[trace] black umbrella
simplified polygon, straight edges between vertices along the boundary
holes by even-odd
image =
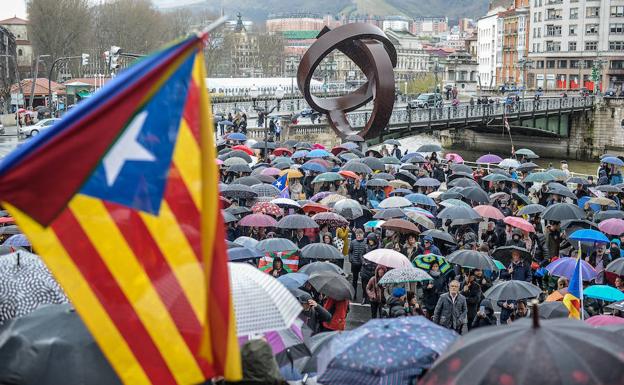
[[[538,305],[539,312],[539,316],[541,319],[564,318],[568,318],[569,314],[569,310],[567,308],[562,302],[558,301],[553,301],[551,302],[544,302]]]
[[[441,210],[438,214],[438,218],[445,219],[452,219],[450,220],[459,219],[469,219],[482,220],[481,216],[474,209],[470,207],[460,206],[451,206]]]
[[[527,162],[522,164],[517,168],[517,171],[522,172],[529,172],[539,167],[540,166],[532,162]]]
[[[473,171],[471,167],[467,165],[458,163],[457,164],[453,163],[452,165],[451,163],[450,169],[454,172],[460,172],[465,173],[472,174]]]
[[[226,154],[219,157],[220,159],[225,160],[233,157],[237,157],[241,158],[247,162],[247,163],[251,163],[252,162],[252,158],[245,152],[241,150],[235,150],[231,151]]]
[[[561,222],[561,228],[565,231],[568,236],[572,234],[575,231],[579,229],[598,229],[596,224],[588,220],[582,219],[584,220],[567,220]]]
[[[251,213],[252,211],[250,208],[242,206],[231,206],[223,210],[233,215],[241,215]]]
[[[333,263],[329,262],[312,262],[302,267],[298,272],[306,274],[310,276],[314,274],[334,273],[344,275],[344,271],[339,267]]]
[[[472,186],[470,187],[466,187],[462,189],[459,193],[465,198],[475,202],[482,203],[489,203],[489,196],[481,187],[477,186]]]
[[[277,223],[277,227],[281,229],[313,229],[318,228],[318,224],[311,218],[306,215],[296,214],[286,215]]]
[[[593,216],[594,221],[599,222],[600,222],[607,219],[614,218],[624,219],[624,212],[620,210],[608,210],[604,211],[601,211],[597,213]]]
[[[521,208],[517,213],[517,215],[529,215],[538,214],[544,211],[545,207],[539,204],[530,204]]]
[[[303,367],[299,368],[301,373],[308,373],[317,372],[317,358],[322,351],[325,346],[329,343],[338,332],[336,330],[331,332],[323,332],[312,336],[308,339],[305,342],[309,349],[311,353],[311,357],[304,361]]]
[[[298,250],[298,246],[288,239],[284,238],[268,238],[259,242],[256,246],[257,249],[261,251],[266,253],[279,252]]]
[[[624,258],[617,258],[608,264],[605,270],[620,276],[624,276]]]
[[[606,193],[612,192],[617,193],[622,192],[622,190],[615,186],[609,185],[599,185],[601,186],[597,186],[596,189],[603,192],[608,192]]]
[[[251,198],[255,198],[257,195],[250,187],[242,184],[229,184],[221,193],[224,197],[235,198],[241,198],[246,199]]]
[[[410,154],[409,158],[408,158],[405,160],[406,162],[411,164],[426,163],[427,161],[422,155],[418,154]]]
[[[373,170],[367,165],[363,163],[359,160],[350,160],[352,161],[348,161],[345,165],[341,167],[341,170],[351,171],[351,172],[368,175],[366,174],[372,174]]]
[[[262,182],[258,177],[254,176],[247,176],[243,177],[237,178],[231,181],[232,184],[243,184],[251,187],[252,186],[262,184]],[[234,166],[238,166],[240,165],[236,165]]]
[[[422,145],[415,151],[420,152],[436,152],[441,151],[441,146],[437,144],[424,144],[426,145]]]
[[[289,139],[291,140],[287,140],[283,143],[285,147],[294,148],[294,147],[298,142],[297,140]]]
[[[28,314],[43,304],[58,304],[67,303],[68,299],[45,265],[37,255],[24,251],[17,251],[13,253],[0,256],[0,324],[7,320]]]
[[[63,305],[46,305],[23,317],[11,320],[4,325],[0,333],[0,383],[5,384],[70,385],[104,385],[121,384],[120,380],[78,315],[68,303]]]
[[[422,178],[417,178],[416,180],[412,180],[412,182],[409,182],[416,186],[423,187],[437,187],[441,184],[437,179],[428,177],[424,177]],[[409,173],[412,175],[414,174]],[[412,179],[411,176],[410,179]]]
[[[558,184],[557,184],[549,186],[551,187],[545,192],[548,194],[554,194],[562,196],[567,197],[574,200],[578,199],[576,195],[570,190],[566,187],[564,187]]]
[[[301,249],[301,254],[303,258],[312,259],[335,260],[343,260],[344,256],[335,246],[323,243],[313,243],[307,245]]]
[[[256,178],[260,180],[262,183],[266,183],[271,184],[277,180],[272,176],[268,175],[264,175],[260,174],[262,175],[256,175]]]
[[[424,231],[421,235],[422,236],[431,236],[432,238],[440,240],[448,243],[455,244],[456,244],[456,242],[452,235],[451,235],[447,232],[440,230],[435,229],[431,229],[431,230]]]
[[[277,148],[276,144],[277,143],[273,142],[258,141],[258,142],[252,145],[251,148],[253,149],[257,149],[264,150],[266,147],[268,150],[272,150],[276,148]]]
[[[460,192],[461,187],[452,187],[452,188],[441,194],[440,193],[439,200],[456,199],[461,199],[464,197],[460,194],[459,190]]]
[[[353,299],[355,294],[352,284],[343,276],[334,272],[318,272],[311,275],[310,276],[308,281],[314,289],[330,298],[337,300]]]
[[[507,266],[511,263],[512,257],[512,253],[516,252],[520,253],[520,257],[526,261],[524,262],[529,262],[531,259],[531,255],[529,251],[525,248],[520,247],[516,246],[502,246],[497,248],[493,251],[492,256],[493,258],[499,260],[503,265]]]
[[[546,220],[555,221],[559,221],[577,219],[581,219],[585,217],[583,210],[577,206],[573,204],[567,203],[557,203],[548,207],[543,211],[541,215],[542,219]]]
[[[228,147],[221,149],[218,153],[218,155],[223,155],[228,153],[232,151],[232,149]]]
[[[299,142],[294,145],[295,150],[296,149],[299,150],[304,149],[308,149],[308,150],[312,149],[312,145],[308,142]]]
[[[485,297],[494,301],[500,301],[517,300],[537,297],[543,292],[539,287],[528,282],[517,280],[510,280],[497,283],[483,294]]]
[[[400,166],[401,171],[402,170],[406,170],[411,172],[412,171],[416,171],[420,169],[420,168],[418,165],[414,164],[404,164]]]
[[[588,326],[583,322],[568,319],[538,320],[539,310],[535,307],[533,320],[521,320],[505,326],[482,328],[472,331],[455,343],[433,366],[422,379],[420,383],[427,385],[459,384],[466,385],[499,385],[503,384],[524,385],[621,384],[624,377],[624,342],[622,337],[612,332]]]
[[[571,177],[565,182],[568,184],[578,184],[586,186],[590,184],[588,180],[584,178],[580,177]]]
[[[274,164],[273,163],[273,167],[277,168],[281,170],[282,170],[290,168],[291,164],[292,163],[286,162],[278,162]]]
[[[17,225],[9,225],[1,227],[0,228],[0,234],[11,235],[19,234],[22,232],[21,231]]]
[[[369,167],[373,170],[376,170],[381,171],[385,170],[385,166],[383,162],[380,159],[372,157],[365,157],[360,160],[362,164],[363,163]]]
[[[385,220],[395,218],[402,218],[406,216],[405,212],[402,209],[398,208],[390,208],[388,209],[382,210],[376,213],[373,217],[375,219],[383,219]]]
[[[478,185],[477,182],[472,179],[461,177],[462,178],[457,178],[452,180],[447,183],[447,186],[452,187],[460,187],[462,188],[476,186]]]
[[[388,181],[394,180],[396,178],[392,174],[384,172],[381,172],[373,174],[373,177],[377,179],[382,179]]]
[[[224,222],[227,223],[235,222],[239,220],[239,219],[234,216],[233,214],[229,213],[226,211],[222,210],[222,214]]]
[[[447,261],[461,266],[466,268],[486,270],[494,271],[498,270],[494,262],[490,257],[485,254],[475,250],[458,250],[447,256]]]
[[[251,186],[252,191],[256,193],[258,197],[275,197],[279,196],[281,192],[278,188],[271,184],[265,183],[259,183],[261,184],[256,184]]]
[[[375,178],[377,179],[372,179],[366,182],[366,186],[369,187],[385,187],[389,186],[388,180],[380,179]]]
[[[530,198],[524,194],[515,192],[513,193],[512,194],[513,198],[519,202],[525,205],[531,204],[532,202]],[[521,183],[518,184],[522,185]]]
[[[420,179],[410,172],[406,170],[400,170],[395,176],[396,179],[405,181],[411,185],[413,185]],[[429,179],[431,178],[426,178]]]

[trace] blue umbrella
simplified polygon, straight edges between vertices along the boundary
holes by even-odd
[[[243,261],[262,257],[264,254],[256,250],[246,247],[235,247],[227,250],[228,256],[228,261],[232,262]]]
[[[316,149],[311,151],[307,154],[308,159],[309,158],[320,158],[327,157],[331,156],[331,152],[330,154],[328,151],[320,149]]]
[[[568,257],[562,257],[548,264],[545,268],[551,275],[560,277],[564,277],[571,279],[575,271],[576,263],[577,259]],[[584,281],[590,281],[596,278],[597,274],[596,270],[587,262],[581,259],[581,274]]]
[[[413,203],[432,207],[436,207],[436,204],[433,199],[424,194],[420,193],[411,193],[413,194],[406,195],[405,198],[409,200]]]
[[[617,289],[611,286],[605,285],[594,285],[586,288],[583,292],[584,296],[586,297],[598,299],[610,302],[615,302],[624,300],[624,293]]]
[[[603,163],[612,164],[618,166],[624,166],[624,161],[616,157],[605,157],[601,159],[602,164]]]
[[[359,149],[359,147],[356,143],[352,142],[347,142],[342,144],[340,145],[348,150]]]
[[[282,283],[286,288],[291,289],[298,288],[304,285],[308,281],[309,277],[307,274],[301,273],[288,273],[278,278],[278,281]]]
[[[412,192],[413,191],[403,188],[398,188],[393,190],[390,195],[393,196],[396,194],[411,194]]]
[[[30,247],[31,245],[29,241],[24,234],[16,234],[6,239],[3,245],[11,246],[26,247]]]
[[[577,230],[570,235],[570,239],[575,241],[588,242],[610,243],[610,241],[604,234],[599,231],[591,229],[581,229]]]
[[[421,153],[408,153],[401,158],[401,162],[404,163],[408,162],[410,159],[415,158],[420,162],[425,162],[425,160]]]
[[[232,140],[242,141],[246,141],[247,139],[247,138],[244,134],[240,133],[232,133],[227,136],[227,139]]]
[[[578,199],[577,204],[580,208],[584,209],[585,205],[591,198],[590,196],[582,196],[582,197]],[[596,212],[600,211],[600,206],[596,204],[590,204],[589,206],[592,210],[592,211]]]
[[[297,150],[292,154],[291,159],[305,158],[307,155],[309,151],[307,150]]]
[[[233,126],[234,124],[234,123],[228,120],[223,120],[218,122],[219,125],[228,126]]]
[[[353,385],[378,384],[376,385],[405,384],[414,383],[458,337],[455,332],[435,324],[423,317],[402,317],[387,319],[374,319],[356,329],[338,334],[333,338],[317,357],[319,373],[318,382],[327,385],[348,384]]]
[[[314,172],[323,173],[327,172],[327,168],[322,165],[318,163],[312,162],[306,162],[308,163],[304,163],[301,167],[301,169]]]

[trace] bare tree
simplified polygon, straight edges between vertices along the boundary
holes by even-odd
[[[258,65],[262,70],[263,76],[281,76],[283,73],[283,68],[285,56],[284,48],[285,44],[282,35],[274,34],[268,34],[264,33],[257,36],[258,52],[259,50],[258,61]]]

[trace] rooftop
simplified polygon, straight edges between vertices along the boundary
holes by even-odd
[[[35,95],[48,95],[49,91],[47,78],[37,78],[35,84]],[[52,81],[51,84],[52,91],[61,94],[65,94],[65,88],[62,84]],[[24,79],[21,81],[22,89],[30,93],[32,83],[32,79]],[[16,83],[11,86],[11,92],[16,93],[19,89],[19,85]]]
[[[7,19],[3,20],[0,20],[0,25],[27,25],[28,23],[28,21],[24,19],[19,18],[15,16],[12,18]]]
[[[318,36],[319,32],[319,31],[310,30],[298,31],[294,30],[296,31],[282,31],[282,34],[285,39],[290,40],[297,40],[314,39]]]

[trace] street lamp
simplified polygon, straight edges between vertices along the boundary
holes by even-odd
[[[251,96],[253,104],[253,107],[257,112],[256,101],[259,96],[260,91],[259,91],[258,87],[254,84],[250,89],[249,94]]]
[[[38,76],[39,64],[40,62],[45,64],[45,62],[41,60],[42,58],[47,57],[51,57],[51,55],[47,54],[43,54],[45,55],[39,55],[36,59],[34,73],[33,79],[31,82],[31,88],[29,104],[29,109],[32,110],[33,108],[34,100],[35,86]]]
[[[277,100],[277,110],[279,113],[280,108],[280,104],[285,95],[285,93],[284,89],[280,86],[279,85],[275,91],[275,96]]]
[[[533,60],[528,59],[524,58],[522,58],[518,60],[517,65],[518,68],[521,68],[522,72],[521,73],[522,78],[523,94],[523,99],[524,99],[526,95],[527,81],[527,68],[532,68],[533,64]]]

